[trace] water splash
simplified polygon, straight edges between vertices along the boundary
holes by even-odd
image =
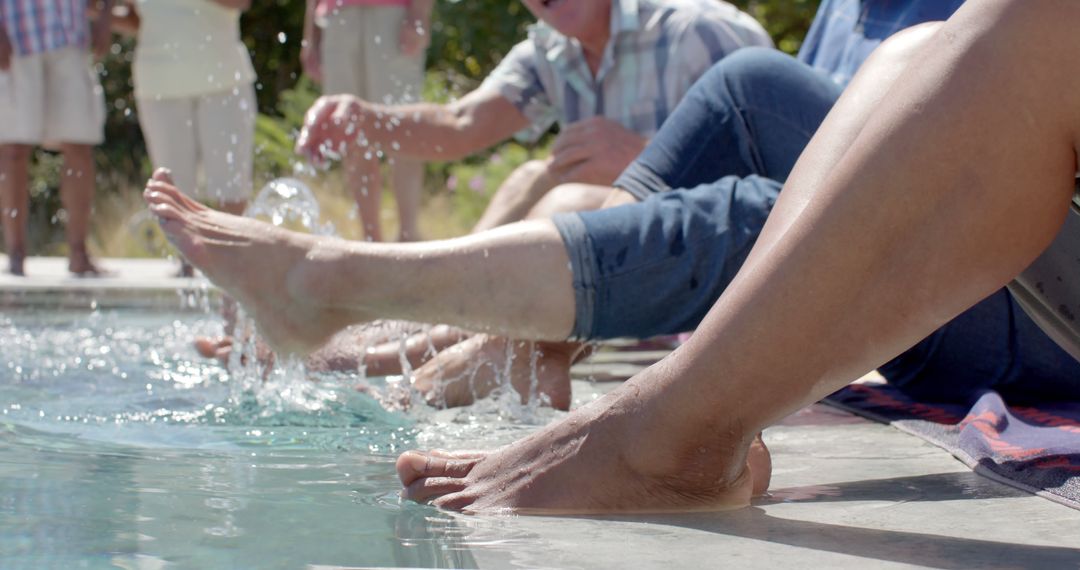
[[[321,210],[317,199],[308,185],[297,178],[288,177],[272,180],[259,191],[246,210],[245,216],[264,219],[276,226],[296,227],[317,235],[337,235],[333,224],[320,222]]]

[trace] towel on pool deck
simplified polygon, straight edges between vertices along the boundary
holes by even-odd
[[[918,402],[906,396],[896,388],[884,383],[852,384],[827,398],[825,402],[876,421],[887,423],[903,431],[920,437],[948,451],[978,473],[1005,484],[1024,490],[1080,510],[1080,402],[1047,403],[1036,406],[1008,406],[996,392],[986,391],[972,406]]]

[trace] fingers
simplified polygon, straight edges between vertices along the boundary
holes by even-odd
[[[318,148],[323,143],[330,118],[334,112],[336,105],[335,98],[325,96],[319,98],[306,113],[301,131],[296,144],[296,153],[311,157],[319,157]]]
[[[176,185],[172,177],[172,172],[167,168],[159,168],[154,171],[151,180],[162,182],[172,185]]]
[[[233,342],[231,337],[197,337],[193,343],[198,353],[205,358],[218,358],[223,355],[227,358],[228,354],[231,350]]]
[[[567,148],[560,152],[553,152],[552,159],[549,168],[556,173],[564,174],[568,170],[576,165],[591,159],[595,153],[595,148],[589,145],[579,145]]]

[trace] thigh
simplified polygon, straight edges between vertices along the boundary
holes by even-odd
[[[674,188],[688,188],[714,181],[729,175],[743,176],[756,175],[784,182],[798,157],[839,96],[840,88],[825,75],[777,51],[760,48],[747,48],[736,52],[719,62],[697,81],[643,152],[614,184],[640,197],[649,193]]]
[[[564,184],[556,187],[545,194],[536,205],[532,207],[527,215],[527,219],[548,218],[559,213],[596,210],[602,208],[613,190],[609,187],[584,184]]]
[[[323,67],[323,94],[350,94],[367,99],[367,87],[364,81],[366,74],[366,64],[363,59],[365,36],[363,29],[364,24],[361,5],[337,9],[328,17],[323,33],[321,52]]]
[[[419,101],[422,96],[424,55],[410,56],[403,55],[400,50],[400,30],[406,11],[403,6],[371,6],[366,8],[365,28],[364,33],[367,40],[363,45],[366,76],[364,82],[368,90],[365,98],[384,104],[398,104]]]
[[[194,97],[151,99],[141,99],[137,100],[139,121],[154,168],[167,168],[172,171],[172,177],[181,190],[192,196],[199,196],[198,173],[197,128]]]
[[[104,140],[105,105],[103,91],[91,62],[90,55],[85,50],[74,48],[66,48],[46,54],[45,83],[44,136],[46,143],[53,144],[66,143],[96,145]]]
[[[252,189],[253,145],[255,118],[255,97],[252,85],[245,85],[228,92],[199,97],[196,109],[199,157],[205,177],[205,198],[215,202],[244,202],[249,199]]]
[[[36,145],[43,143],[44,131],[44,96],[45,88],[43,55],[13,57],[11,67],[7,72],[0,72],[0,144],[13,144]]]

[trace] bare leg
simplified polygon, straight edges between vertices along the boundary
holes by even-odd
[[[165,181],[160,171],[148,185],[146,198],[168,236],[188,260],[245,306],[270,344],[286,352],[310,353],[343,327],[377,318],[446,323],[472,330],[513,331],[522,338],[560,340],[568,335],[573,322],[574,304],[567,254],[556,229],[547,221],[526,222],[478,236],[412,244],[374,244],[328,239],[283,230],[257,221],[217,212],[194,202]]]
[[[390,340],[372,346],[364,351],[362,346],[357,345],[357,366],[362,362],[368,375],[379,376],[403,373],[402,355],[412,368],[418,368],[435,356],[438,352],[462,342],[470,334],[465,331],[445,325],[438,325],[426,331],[410,335],[406,338]]]
[[[603,207],[615,190],[611,187],[585,184],[563,184],[556,187],[543,196],[531,209],[526,219],[545,219],[557,214],[562,213],[595,210]]]
[[[3,228],[5,245],[9,259],[9,272],[14,275],[24,276],[24,261],[26,256],[27,222],[29,214],[29,163],[31,159],[32,147],[27,145],[0,145],[0,215]]]
[[[405,242],[422,240],[418,222],[422,194],[424,174],[424,162],[395,158],[390,166],[391,179],[396,202],[399,222],[399,232],[398,241]]]
[[[352,193],[358,208],[358,214],[365,239],[369,241],[382,241],[380,213],[381,209],[382,181],[379,162],[377,158],[364,156],[364,148],[355,153],[347,155],[343,158],[343,170],[346,186]]]
[[[505,337],[483,334],[455,345],[415,370],[412,386],[426,396],[429,402],[450,407],[466,405],[491,393],[505,377],[525,402],[539,394],[556,409],[568,409],[571,395],[570,370],[573,358],[584,346],[579,343],[535,343],[511,340]],[[581,184],[566,184],[558,186],[539,197],[527,215],[527,219],[546,219],[557,213],[597,209],[608,204],[621,206],[629,195],[609,187]],[[526,165],[546,166],[538,160]],[[512,365],[504,367],[508,354]],[[528,169],[521,167],[516,172]]]
[[[571,393],[569,371],[581,345],[577,343],[563,343],[512,341],[507,338],[478,334],[441,352],[412,374],[413,388],[422,393],[429,404],[444,407],[464,406],[488,395],[505,383],[521,395],[522,402],[538,397],[556,409],[567,410],[570,404]]]
[[[748,262],[689,342],[603,399],[520,442],[482,458],[439,460],[417,453],[403,454],[397,465],[408,496],[451,508],[479,511],[510,508],[526,511],[617,511],[684,510],[744,505],[750,495],[751,477],[746,461],[752,433],[825,395],[892,357],[1016,275],[1050,242],[1066,213],[1072,190],[1080,128],[1080,75],[1073,73],[1080,50],[1069,38],[1080,21],[1080,6],[1064,0],[977,0],[967,3],[945,28],[928,38],[925,28],[892,40],[889,49],[866,66],[803,155]],[[918,60],[897,79],[897,61]]]
[[[92,151],[92,146],[70,144],[62,147],[64,161],[61,185],[61,199],[67,214],[66,231],[69,250],[69,271],[77,275],[98,275],[102,273],[95,265],[89,256],[86,245],[93,208],[93,201],[96,182]]]
[[[525,219],[534,205],[556,184],[548,173],[548,160],[532,160],[522,164],[509,175],[500,186],[472,231],[476,233]]]

